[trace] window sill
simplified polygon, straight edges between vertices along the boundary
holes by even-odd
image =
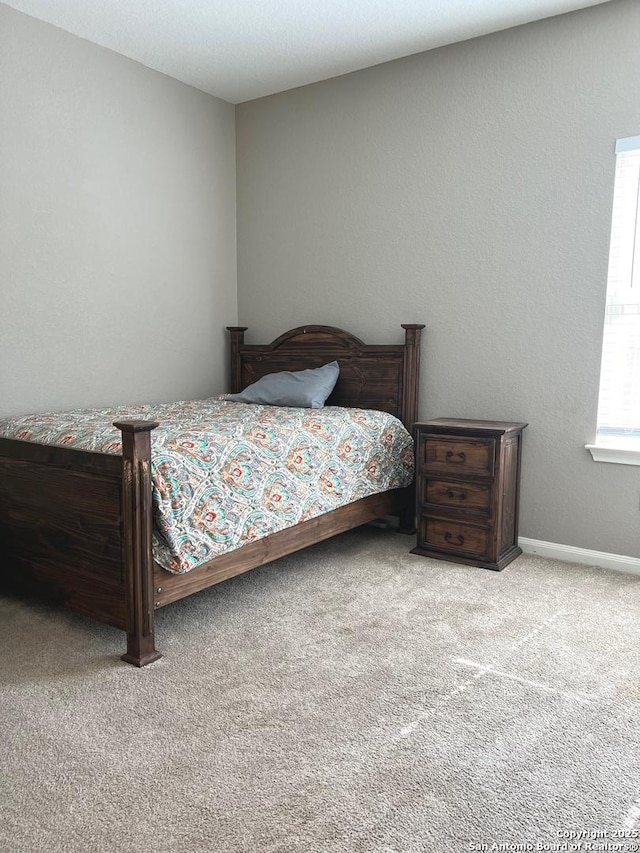
[[[594,461],[621,464],[640,466],[640,450],[617,447],[588,444],[584,446],[591,454]]]

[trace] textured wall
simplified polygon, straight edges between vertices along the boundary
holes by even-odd
[[[615,2],[434,51],[236,107],[238,191],[238,278],[240,322],[250,325],[249,340],[268,340],[290,326],[310,322],[344,326],[372,343],[400,339],[400,322],[426,322],[421,417],[458,416],[529,421],[525,436],[521,536],[634,556],[640,555],[639,468],[594,463],[583,445],[594,439],[616,138],[640,133],[640,65],[637,61],[640,4],[634,0]]]
[[[225,384],[225,325],[236,320],[235,147],[234,107],[120,56],[0,5],[0,415],[92,404],[199,397],[221,390]]]

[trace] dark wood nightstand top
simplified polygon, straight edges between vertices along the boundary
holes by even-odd
[[[484,432],[491,434],[503,434],[523,429],[529,424],[522,422],[512,422],[485,420],[462,419],[437,418],[428,421],[416,422],[414,428],[426,428],[429,432],[446,433],[450,434],[459,431],[466,432],[470,430]]]

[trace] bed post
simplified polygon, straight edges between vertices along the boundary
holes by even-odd
[[[424,324],[400,324],[405,330],[405,352],[403,372],[403,386],[401,418],[407,430],[413,433],[414,425],[417,419],[418,390],[419,376],[421,331],[425,328]]]
[[[244,342],[244,333],[248,327],[232,326],[226,327],[230,334],[230,393],[238,393],[242,391],[242,376],[241,365],[240,348]]]
[[[138,667],[145,666],[162,656],[154,647],[154,573],[152,551],[151,451],[150,433],[159,423],[151,421],[127,421],[113,423],[122,433],[123,476],[122,501],[125,583],[125,623],[127,634],[127,651],[121,659]]]
[[[405,426],[415,440],[415,430],[414,426],[418,416],[418,402],[421,330],[425,328],[424,324],[401,324],[405,331],[405,350],[403,372],[403,388],[401,404],[401,418]],[[415,533],[415,481],[407,489],[407,500],[399,518],[400,532]]]

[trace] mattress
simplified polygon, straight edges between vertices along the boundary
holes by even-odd
[[[409,485],[413,477],[413,440],[398,418],[380,411],[338,407],[307,409],[255,405],[214,399],[49,413],[0,420],[0,437],[121,455],[120,433],[112,421],[148,419],[161,422],[151,434],[154,520],[153,551],[157,563],[172,573],[185,573],[219,555],[372,494]]]

